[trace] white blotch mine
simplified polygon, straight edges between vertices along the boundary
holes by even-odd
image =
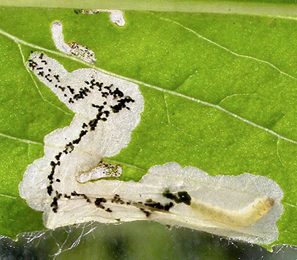
[[[153,166],[139,182],[130,181],[108,180],[102,178],[119,176],[122,171],[121,166],[105,163],[103,158],[117,154],[130,142],[131,131],[138,125],[144,103],[143,98],[136,84],[104,74],[93,69],[80,69],[70,73],[54,59],[48,57],[43,53],[32,53],[28,65],[42,83],[47,85],[75,114],[70,126],[56,130],[45,137],[44,156],[28,166],[19,188],[21,197],[33,208],[44,212],[43,218],[46,227],[51,228],[91,221],[97,221],[105,223],[115,223],[119,221],[151,220],[170,225],[178,225],[248,242],[262,244],[270,244],[278,238],[278,230],[276,223],[284,210],[281,202],[283,195],[281,188],[272,179],[247,173],[237,176],[219,176],[213,177],[194,167],[182,167],[176,163],[168,163],[162,166]]]
[[[108,10],[100,9],[97,9],[93,10],[81,10],[81,13],[86,14],[94,14],[102,12],[106,12],[110,13],[110,20],[115,24],[122,27],[125,26],[125,21],[124,16],[122,11],[118,10]]]
[[[119,26],[124,26],[125,24],[125,20],[123,14],[123,12],[119,10],[110,10],[110,17],[111,21]]]
[[[54,43],[57,49],[67,54],[75,56],[87,62],[92,64],[96,63],[97,59],[96,61],[95,55],[93,51],[87,48],[87,47],[75,42],[65,43],[64,38],[63,31],[63,27],[61,23],[57,21],[55,21],[52,25],[51,30]]]

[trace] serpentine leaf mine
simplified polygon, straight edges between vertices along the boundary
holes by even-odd
[[[75,115],[70,125],[62,129],[58,129],[47,135],[44,140],[44,156],[29,165],[19,186],[20,196],[25,199],[30,207],[43,212],[45,227],[52,228],[90,221],[97,221],[105,223],[114,223],[120,221],[151,220],[170,225],[179,225],[227,237],[260,244],[270,244],[278,238],[278,230],[276,223],[284,210],[281,202],[283,195],[281,188],[272,179],[247,173],[237,176],[220,176],[212,177],[198,168],[190,167],[182,168],[178,163],[168,163],[151,167],[139,182],[131,181],[127,182],[105,178],[121,176],[123,166],[106,163],[103,158],[118,154],[121,150],[129,144],[132,132],[140,122],[140,117],[144,107],[144,100],[137,84],[91,69],[84,68],[69,72],[56,60],[41,52],[32,52],[27,65],[37,78],[54,92],[57,96]],[[53,39],[58,49],[71,55],[73,46],[65,44],[61,24],[55,21],[52,26]],[[95,61],[87,55],[87,61]],[[77,55],[84,59],[85,55]]]

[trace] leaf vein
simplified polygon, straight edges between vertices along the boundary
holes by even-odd
[[[199,38],[227,52],[238,57],[243,58],[249,59],[260,63],[265,64],[271,67],[276,70],[281,74],[290,78],[297,81],[297,78],[282,70],[275,65],[265,60],[260,59],[252,56],[241,54],[238,53],[229,49],[226,47],[214,41],[213,41],[198,33],[192,29],[187,27],[180,23],[170,19],[164,17],[160,17],[156,15],[160,20],[163,20],[169,22],[178,26],[185,29],[186,30],[195,35]]]
[[[22,138],[15,137],[1,133],[0,132],[0,137],[2,137],[10,139],[17,141],[22,142],[29,144],[42,145],[43,145],[43,143],[30,140],[26,139],[22,139]]]
[[[0,193],[0,197],[3,197],[13,199],[17,199],[17,197],[15,196],[13,196],[5,194]]]

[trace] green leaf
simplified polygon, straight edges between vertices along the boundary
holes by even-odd
[[[285,211],[278,223],[280,234],[278,241],[272,244],[297,244],[296,190],[297,120],[297,95],[296,22],[295,18],[240,15],[189,13],[125,12],[126,26],[121,28],[111,23],[107,13],[92,15],[77,14],[71,9],[66,9],[2,8],[0,12],[1,28],[0,34],[1,106],[0,138],[1,142],[0,231],[2,235],[14,237],[21,232],[43,229],[41,213],[30,209],[18,195],[18,186],[27,165],[43,155],[43,137],[55,129],[69,125],[73,115],[48,88],[35,79],[25,68],[24,63],[28,58],[30,51],[41,49],[58,60],[70,71],[87,66],[62,55],[47,52],[56,50],[51,38],[50,26],[53,21],[58,20],[63,23],[66,42],[76,41],[87,46],[94,51],[98,61],[96,67],[106,70],[140,84],[141,91],[145,99],[145,108],[139,126],[133,131],[131,143],[116,156],[108,160],[124,164],[123,180],[139,180],[151,166],[175,161],[184,166],[195,166],[213,175],[223,174],[236,175],[246,172],[266,176],[277,182],[284,191],[283,203]]]

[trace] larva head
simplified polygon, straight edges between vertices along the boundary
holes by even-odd
[[[267,198],[260,199],[257,205],[257,207],[259,211],[260,212],[258,212],[260,216],[263,216],[267,214],[272,208],[275,202],[275,200],[271,198],[265,197]]]
[[[271,198],[268,198],[266,203],[269,205],[270,205],[271,208],[274,204],[275,202],[275,200]]]

